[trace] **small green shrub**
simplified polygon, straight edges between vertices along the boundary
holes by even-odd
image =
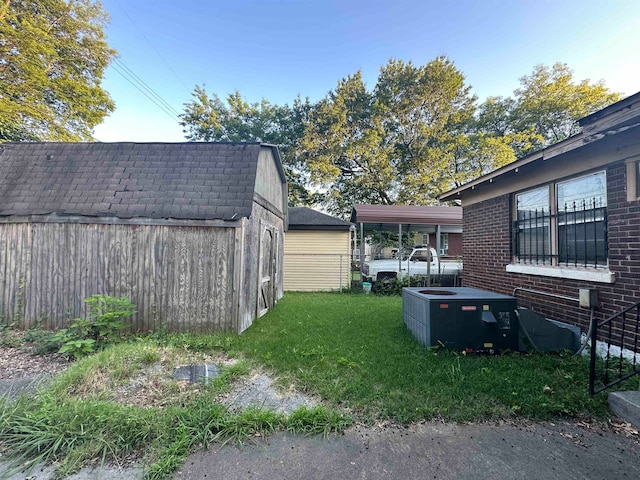
[[[85,299],[89,307],[90,319],[76,318],[68,328],[60,330],[53,338],[62,344],[58,352],[72,356],[76,359],[91,354],[107,345],[123,339],[120,331],[127,327],[123,319],[135,313],[135,307],[127,297],[118,298],[97,294]]]
[[[377,295],[390,296],[397,296],[401,295],[403,287],[409,286],[409,280],[406,278],[402,280],[395,278],[389,278],[380,280],[374,283],[372,287],[372,292]]]
[[[15,324],[8,325],[4,324],[0,326],[0,345],[8,347],[16,348],[20,346],[22,342],[20,338],[15,334]]]
[[[89,355],[95,352],[95,345],[96,341],[93,339],[88,339],[72,339],[66,340],[60,348],[58,352],[64,354],[72,356],[77,360],[84,356]]]
[[[62,345],[62,343],[56,336],[56,332],[51,331],[38,328],[34,328],[27,330],[24,334],[23,341],[28,344],[30,344],[32,353],[36,355],[43,355],[51,353],[58,352]]]
[[[96,294],[84,299],[89,307],[90,316],[94,318],[91,328],[91,333],[96,341],[102,339],[107,341],[110,337],[128,326],[123,319],[136,313],[135,306],[131,303],[127,297],[118,298]]]

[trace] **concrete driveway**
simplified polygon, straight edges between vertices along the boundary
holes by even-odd
[[[616,433],[611,429],[573,422],[505,424],[475,424],[463,425],[429,422],[407,427],[355,427],[338,436],[323,437],[302,437],[278,433],[254,445],[241,448],[233,446],[218,447],[192,455],[173,479],[263,479],[267,480],[330,479],[533,479],[640,479],[640,442],[637,435]]]
[[[523,479],[565,480],[576,479],[640,479],[640,438],[632,430],[614,429],[577,422],[540,423],[522,422],[511,424],[456,424],[427,422],[406,427],[352,427],[343,434],[326,438],[321,436],[303,437],[279,432],[245,447],[218,446],[191,455],[174,476],[174,480],[214,480],[254,479],[275,480],[324,479],[365,479],[369,480],[396,479]],[[72,476],[71,480],[111,479],[136,480],[144,477],[140,467],[112,468],[88,468]],[[12,476],[11,480],[40,480],[55,478],[52,468],[36,468],[31,473]]]

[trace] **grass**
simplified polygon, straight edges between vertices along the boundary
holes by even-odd
[[[402,323],[401,298],[358,294],[288,293],[271,312],[259,319],[241,336],[225,333],[209,335],[161,333],[117,345],[77,362],[37,396],[15,400],[0,397],[0,446],[19,469],[41,462],[56,464],[61,475],[70,474],[90,462],[120,461],[134,455],[146,465],[146,479],[164,478],[180,466],[190,452],[216,442],[243,443],[278,430],[309,434],[326,434],[344,429],[354,419],[366,422],[385,421],[409,422],[432,418],[465,421],[520,417],[546,420],[562,416],[607,417],[606,395],[589,397],[587,390],[587,358],[559,355],[513,353],[494,356],[466,356],[456,352],[424,348],[416,342]],[[234,413],[218,402],[218,395],[228,391],[235,380],[247,374],[256,364],[276,374],[284,387],[291,385],[323,399],[323,407],[301,408],[288,416],[254,408]],[[153,367],[159,363],[170,369],[180,364],[211,359],[207,355],[236,357],[236,363],[222,368],[222,375],[208,386],[184,387]],[[131,381],[142,382],[145,399],[126,394]]]
[[[239,412],[230,412],[218,399],[218,395],[229,391],[232,381],[249,373],[252,365],[242,359],[221,368],[221,374],[208,385],[177,382],[166,373],[179,365],[212,360],[203,351],[221,353],[225,335],[201,336],[202,343],[196,341],[197,336],[182,336],[140,339],[113,346],[76,362],[36,396],[22,396],[16,400],[0,397],[0,446],[4,456],[13,462],[6,476],[41,464],[55,464],[59,476],[66,476],[91,463],[108,461],[118,463],[132,456],[141,460],[147,466],[144,478],[153,479],[165,478],[181,465],[188,454],[213,442],[244,443],[279,429],[300,433],[329,433],[342,430],[351,422],[347,416],[321,406],[312,409],[300,408],[288,416],[261,409],[249,409]],[[184,340],[191,340],[199,349],[186,347]],[[177,339],[182,344],[178,347],[171,345]]]
[[[588,362],[586,358],[563,355],[513,353],[495,356],[465,356],[455,352],[424,348],[415,341],[402,322],[401,298],[366,295],[304,294],[288,293],[275,310],[262,317],[230,346],[270,368],[302,390],[320,396],[333,406],[345,408],[364,421],[389,420],[405,422],[434,418],[456,421],[482,420],[517,416],[535,419],[547,419],[559,416],[607,416],[605,396],[588,397]]]

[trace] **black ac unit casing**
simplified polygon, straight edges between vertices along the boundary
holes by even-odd
[[[518,350],[519,346],[518,324],[515,312],[517,305],[514,297],[473,288],[411,287],[402,289],[403,305],[403,319],[405,324],[420,344],[427,346],[441,345],[448,348],[461,351],[494,353],[505,350]]]

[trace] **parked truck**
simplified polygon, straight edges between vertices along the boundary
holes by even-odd
[[[408,276],[412,278],[418,276],[429,279],[432,284],[436,283],[445,286],[452,286],[457,284],[462,274],[462,261],[442,261],[436,250],[428,246],[417,245],[404,251],[400,258],[365,261],[362,268],[363,280],[372,283],[396,279],[403,279]]]

